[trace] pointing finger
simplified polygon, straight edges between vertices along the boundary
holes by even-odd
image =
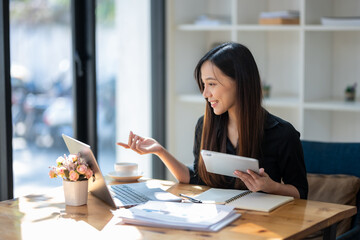
[[[130,148],[129,145],[121,142],[117,142],[116,144],[123,147],[127,149]]]
[[[133,137],[133,133],[131,130],[129,134],[128,144],[129,148],[131,146]]]

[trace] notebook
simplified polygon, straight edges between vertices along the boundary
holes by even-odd
[[[251,158],[235,155],[217,152],[206,150],[201,150],[201,155],[204,161],[206,169],[209,172],[224,175],[233,177],[236,176],[232,173],[236,170],[240,171],[245,172],[249,169],[255,172],[259,172],[259,164],[257,159]]]
[[[172,201],[179,202],[183,199],[163,190],[156,183],[144,182],[107,186],[107,185],[91,149],[90,146],[66,135],[62,133],[62,136],[68,149],[70,154],[76,154],[80,153],[81,157],[84,158],[94,172],[94,178],[89,179],[89,192],[109,205],[114,208],[131,206],[146,202],[150,200],[159,201]]]
[[[248,190],[221,189],[218,188],[212,188],[196,196],[195,198],[202,201],[204,203],[209,203],[224,204],[239,209],[253,210],[258,211],[269,212],[285,204],[294,200],[294,197],[286,196],[276,195],[258,192],[252,192]]]

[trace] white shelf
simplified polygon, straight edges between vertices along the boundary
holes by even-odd
[[[202,104],[206,102],[203,96],[199,94],[183,94],[185,95],[180,95],[178,98],[178,99],[180,102],[189,103],[202,103]]]
[[[306,25],[305,28],[306,31],[360,31],[360,26],[335,26],[317,25]]]
[[[232,25],[202,25],[186,24],[182,24],[177,27],[178,30],[187,31],[228,31],[233,29]]]
[[[263,103],[265,107],[276,107],[293,108],[298,107],[300,106],[300,102],[298,98],[294,97],[270,97],[272,98],[267,98],[263,99]],[[199,94],[184,94],[177,97],[180,102],[187,103],[202,104],[206,103],[206,102],[203,96]]]
[[[235,26],[235,30],[240,31],[298,31],[301,29],[299,25],[263,25],[255,24],[253,25],[239,25]]]
[[[360,26],[337,26],[315,25],[304,25],[306,26],[300,25],[261,25],[257,24],[241,25],[201,25],[186,24],[182,24],[177,27],[178,30],[185,31],[232,31],[230,30],[239,31],[298,31],[302,30],[309,31],[360,31]]]
[[[200,25],[186,24],[182,24],[177,27],[178,30],[185,31],[232,31],[230,30],[237,31],[298,31],[302,28],[298,25],[261,25],[257,24],[241,25],[218,25],[214,26],[210,25]]]
[[[325,100],[323,101],[318,101],[308,102],[304,103],[304,108],[310,110],[322,110],[339,111],[356,112],[360,112],[360,102],[357,101],[353,102],[349,102],[338,100]]]
[[[252,53],[258,66],[261,78],[271,85],[270,98],[263,100],[263,106],[272,113],[290,122],[301,133],[302,139],[325,141],[360,141],[360,101],[352,102],[346,102],[335,97],[342,96],[345,87],[356,82],[360,87],[360,26],[333,26],[320,24],[322,17],[360,16],[360,0],[348,0],[344,3],[333,0],[276,0],[272,1],[232,0],[225,1],[211,0],[169,0],[167,20],[167,80],[167,135],[169,150],[182,161],[188,164],[192,164],[193,133],[197,118],[203,113],[206,102],[199,92],[193,76],[194,69],[199,59],[217,43],[229,41],[238,42],[248,47]],[[300,25],[259,25],[258,18],[260,13],[266,11],[281,11],[290,9],[300,11]],[[231,23],[224,25],[203,25],[187,24],[204,14],[216,16],[227,16]],[[331,99],[322,101],[313,99]]]
[[[268,98],[265,98],[263,101],[264,106],[267,107],[277,107],[292,108],[299,107],[300,105],[300,101],[298,98],[294,97],[272,97]]]

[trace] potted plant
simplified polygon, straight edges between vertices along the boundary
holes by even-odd
[[[262,94],[264,98],[268,98],[270,97],[271,85],[268,84],[264,82],[262,84]]]
[[[65,200],[66,205],[74,206],[78,206],[82,205],[87,204],[88,190],[88,180],[93,176],[93,172],[85,160],[81,158],[79,154],[78,155],[70,154],[70,155],[62,157],[57,158],[56,162],[56,166],[50,167],[49,175],[51,179],[52,178],[61,177],[63,180],[63,184]]]
[[[354,85],[348,85],[345,90],[345,100],[350,102],[355,101],[356,95],[356,89],[357,83],[352,84]]]

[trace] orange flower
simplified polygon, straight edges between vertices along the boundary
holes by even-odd
[[[57,175],[54,169],[51,169],[49,172],[49,177],[52,178],[56,178],[57,176]]]
[[[85,173],[86,178],[89,179],[92,177],[93,173],[93,171],[92,170],[88,168]]]
[[[65,176],[65,172],[66,168],[64,167],[57,167],[56,170],[56,174],[61,177],[64,177]]]
[[[73,171],[70,171],[69,175],[69,179],[72,181],[77,181],[79,177],[79,175],[76,171],[72,170]]]
[[[85,173],[87,169],[88,168],[84,165],[79,165],[79,167],[78,165],[76,169],[79,174],[85,174]]]

